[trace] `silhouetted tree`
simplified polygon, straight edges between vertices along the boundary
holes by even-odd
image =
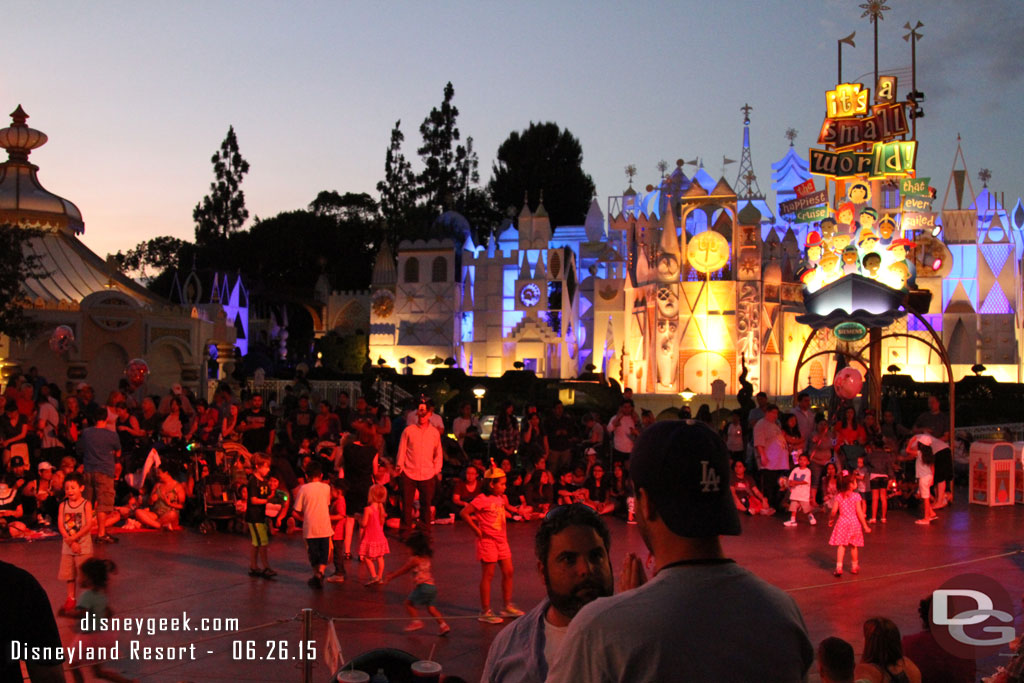
[[[44,275],[38,257],[27,252],[27,243],[37,232],[9,224],[0,224],[0,333],[13,338],[26,338],[37,331],[39,325],[25,314],[26,298],[22,286],[23,282],[31,277]]]
[[[244,194],[240,187],[243,177],[249,171],[249,165],[240,154],[233,126],[229,126],[229,130],[219,149],[210,160],[214,168],[215,180],[210,187],[210,192],[195,208],[193,214],[195,225],[196,244],[201,246],[214,243],[238,231],[246,221],[249,215],[245,205]]]
[[[524,193],[528,192],[531,211],[536,209],[542,189],[544,194],[544,204],[553,226],[582,225],[595,190],[593,179],[582,170],[583,152],[578,139],[552,122],[532,123],[522,132],[512,132],[499,147],[492,169],[492,177],[488,185],[494,205],[504,212],[510,209],[517,215],[522,205]]]
[[[407,228],[414,215],[417,191],[417,182],[410,163],[405,157],[401,148],[404,141],[404,135],[400,128],[401,121],[397,120],[391,132],[391,137],[385,160],[385,177],[375,186],[380,195],[380,209],[385,225],[386,233],[393,249],[396,248],[402,231]]]
[[[419,128],[424,144],[417,150],[424,163],[424,169],[419,175],[419,193],[430,208],[441,211],[457,208],[456,204],[460,196],[464,196],[468,188],[479,181],[477,156],[472,147],[472,138],[467,139],[467,145],[456,144],[462,138],[457,125],[458,109],[451,103],[455,93],[452,84],[448,82],[444,90],[444,98],[440,108],[433,108]]]

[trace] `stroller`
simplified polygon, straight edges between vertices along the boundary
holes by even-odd
[[[237,511],[238,500],[228,475],[221,473],[211,473],[201,480],[198,487],[201,491],[202,509],[202,519],[198,526],[199,533],[208,534],[218,529],[218,521],[228,530],[237,533],[244,531],[245,527]]]

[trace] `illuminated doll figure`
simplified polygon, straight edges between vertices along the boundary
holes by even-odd
[[[862,268],[862,274],[872,279],[878,279],[879,275],[879,271],[882,261],[881,255],[873,251],[864,255],[861,260]]]
[[[678,257],[672,253],[664,252],[659,255],[656,266],[658,280],[662,282],[679,282],[680,266]]]
[[[910,257],[910,250],[915,249],[917,244],[904,238],[900,238],[893,241],[888,248],[892,255],[891,261],[904,264],[908,273],[908,280],[911,287],[916,287],[916,268]]]
[[[822,240],[820,235],[816,231],[808,233],[805,245],[806,261],[808,265],[813,266],[817,265],[821,258],[822,254]]]
[[[891,215],[886,215],[878,222],[878,227],[880,238],[880,244],[883,246],[888,246],[892,241],[897,228],[895,220]]]
[[[830,241],[836,233],[836,220],[831,217],[825,217],[820,223],[820,230],[823,241]]]
[[[674,391],[676,382],[679,356],[678,351],[678,320],[661,319],[657,321],[657,341],[658,345],[657,362],[657,384],[659,389],[663,390]]]
[[[842,254],[842,258],[843,264],[842,271],[844,275],[855,274],[859,273],[860,269],[860,259],[857,248],[853,244],[846,246]]]
[[[857,247],[862,255],[873,252],[876,250],[878,242],[878,237],[869,228],[862,228],[858,236],[858,242]]]
[[[867,207],[862,209],[859,216],[859,223],[861,230],[868,230],[874,233],[877,219],[877,211],[873,208]]]
[[[820,272],[821,285],[826,285],[838,279],[842,276],[842,269],[837,267],[840,261],[838,255],[832,251],[826,251],[820,260],[818,269]]]
[[[910,273],[905,262],[900,261],[891,264],[888,269],[889,278],[887,284],[894,289],[907,289],[908,281],[910,277]]]
[[[850,188],[848,192],[848,197],[851,203],[858,205],[867,203],[870,199],[870,187],[864,183],[855,183]]]
[[[851,232],[851,227],[854,221],[855,213],[855,208],[853,204],[849,202],[840,205],[836,211],[836,221],[839,227],[839,230],[842,231],[844,226],[847,233]]]
[[[834,235],[831,241],[831,248],[839,254],[841,254],[852,242],[851,234],[843,229],[843,226],[840,226],[840,230]]]

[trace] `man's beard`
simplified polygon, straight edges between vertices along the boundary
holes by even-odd
[[[569,594],[555,593],[550,585],[547,575],[545,573],[545,580],[548,597],[553,607],[564,616],[571,619],[587,604],[598,598],[611,596],[613,592],[612,586],[605,586],[597,579],[588,579],[575,585]]]

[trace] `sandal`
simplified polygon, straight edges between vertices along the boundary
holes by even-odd
[[[837,577],[841,577],[842,575],[842,569],[838,568],[833,571],[833,576]]]

